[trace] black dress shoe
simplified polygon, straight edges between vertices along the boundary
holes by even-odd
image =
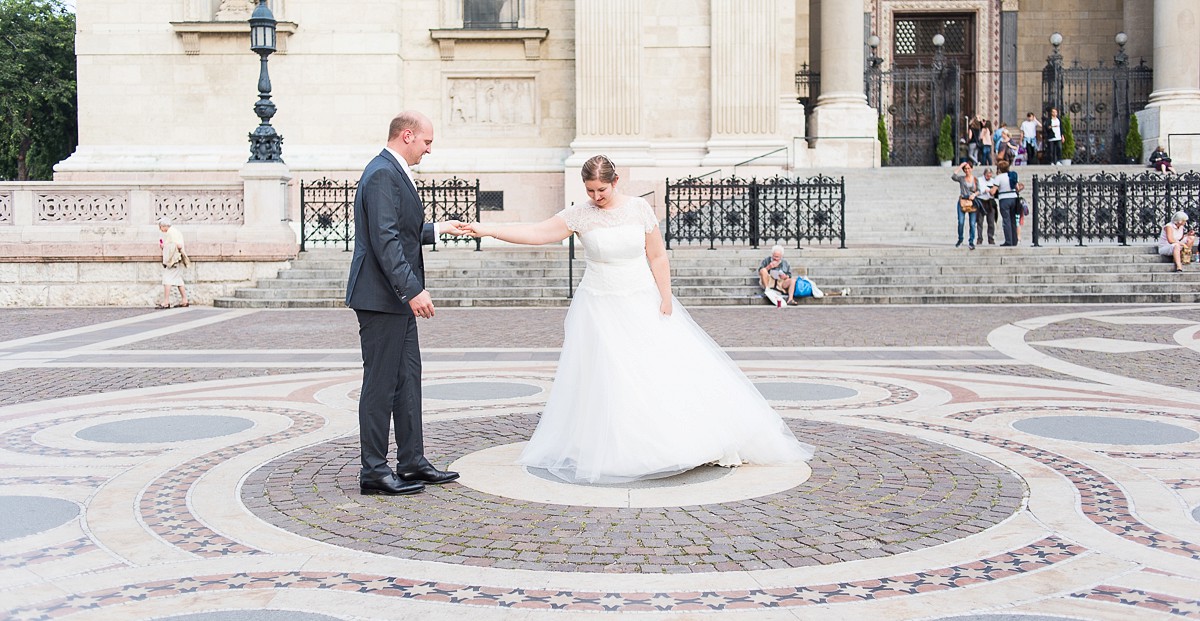
[[[441,471],[431,466],[411,472],[398,473],[398,478],[402,481],[422,482],[428,484],[440,484],[452,481],[459,478],[459,473],[451,471]]]
[[[416,481],[401,481],[392,474],[384,478],[370,480],[364,479],[360,481],[360,494],[365,495],[405,495],[418,493],[424,490],[424,484]]]

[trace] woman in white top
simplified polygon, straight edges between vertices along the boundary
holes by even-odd
[[[1183,272],[1181,254],[1184,247],[1190,249],[1194,246],[1196,239],[1195,235],[1187,230],[1188,215],[1183,211],[1179,211],[1174,214],[1172,221],[1163,226],[1158,242],[1158,250],[1160,255],[1173,257],[1176,272]]]
[[[1018,192],[1024,188],[1023,184],[1015,181],[1016,174],[1009,171],[1008,161],[1001,161],[998,165],[994,185],[997,189],[996,194],[1004,239],[1002,246],[1017,246],[1018,220],[1020,212]]]
[[[565,319],[564,340],[552,389],[538,425],[517,463],[547,471],[569,483],[618,483],[669,476],[706,464],[781,464],[811,459],[813,447],[802,444],[732,360],[688,315],[671,293],[669,263],[655,213],[644,199],[619,193],[615,168],[607,156],[594,156],[583,165],[582,176],[590,201],[568,207],[543,222],[511,225],[470,224],[471,234],[522,244],[553,244],[577,233],[585,249],[586,269]]]

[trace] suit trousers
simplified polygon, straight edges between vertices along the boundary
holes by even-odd
[[[360,478],[372,480],[383,478],[392,473],[387,461],[390,424],[394,425],[397,448],[396,473],[409,472],[428,466],[429,462],[424,458],[421,409],[422,403],[421,389],[422,369],[416,322],[414,315],[356,310],[364,368],[363,382],[359,399],[359,417],[361,460]]]

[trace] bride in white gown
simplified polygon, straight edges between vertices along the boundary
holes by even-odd
[[[616,483],[670,476],[710,462],[723,466],[788,463],[812,458],[812,447],[801,443],[736,365],[671,296],[669,261],[653,210],[645,200],[619,193],[614,165],[606,156],[595,156],[583,165],[582,176],[591,202],[567,208],[541,223],[509,225],[469,224],[472,234],[520,244],[547,244],[578,234],[585,250],[586,269],[565,319],[565,337],[553,387],[537,428],[518,461],[522,465],[544,469],[572,483]]]

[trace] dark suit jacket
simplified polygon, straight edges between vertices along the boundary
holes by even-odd
[[[409,301],[425,289],[421,245],[434,242],[434,225],[424,222],[424,209],[415,187],[405,174],[398,161],[384,149],[367,165],[359,182],[354,203],[355,247],[348,279],[346,305],[354,309],[403,314],[412,314]]]

